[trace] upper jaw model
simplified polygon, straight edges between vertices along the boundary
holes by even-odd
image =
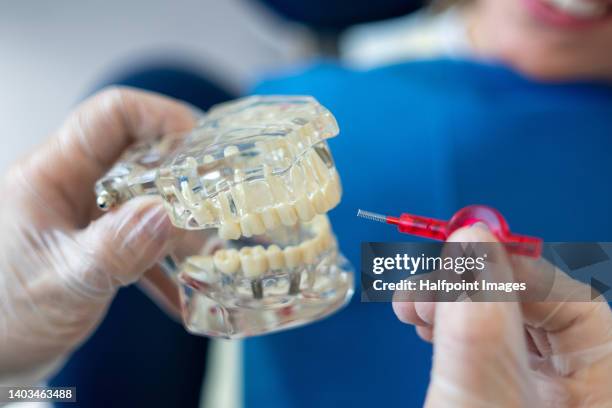
[[[211,336],[238,338],[276,331],[317,320],[337,310],[349,300],[353,292],[353,276],[351,267],[339,251],[326,213],[340,203],[341,185],[326,139],[337,135],[339,131],[333,115],[313,98],[302,96],[253,96],[214,106],[188,135],[166,135],[153,142],[137,145],[130,149],[105,177],[96,184],[97,204],[105,210],[138,195],[152,194],[161,196],[174,226],[187,231],[162,265],[177,281],[181,295],[184,324],[191,332]],[[224,247],[210,252],[211,229],[215,229]]]

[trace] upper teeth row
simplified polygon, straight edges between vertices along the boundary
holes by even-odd
[[[248,237],[265,233],[266,230],[273,230],[283,225],[292,227],[299,221],[306,222],[312,220],[316,214],[324,214],[336,206],[340,202],[341,190],[339,178],[334,166],[328,167],[314,149],[309,149],[299,161],[293,164],[288,173],[283,175],[273,174],[269,167],[263,165],[264,179],[245,182],[243,173],[236,169],[234,175],[235,184],[211,198],[201,198],[194,193],[194,187],[190,180],[182,179],[179,190],[175,185],[169,187],[170,192],[191,215],[199,226],[219,225],[219,236],[224,239],[237,239],[243,236]]]
[[[276,245],[270,245],[267,249],[260,245],[252,247],[244,247],[239,251],[235,249],[222,249],[215,252],[213,256],[194,256],[189,258],[187,262],[196,266],[198,270],[210,273],[215,271],[230,275],[241,275],[250,279],[258,278],[270,270],[275,271],[294,268],[304,265],[315,263],[319,255],[335,245],[335,240],[332,235],[327,216],[318,216],[312,222],[311,229],[315,236],[295,246],[287,246],[282,249]]]
[[[604,15],[608,9],[608,5],[602,2],[590,0],[543,0],[552,6],[578,17],[598,17]]]

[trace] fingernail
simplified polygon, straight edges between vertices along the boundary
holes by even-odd
[[[165,208],[161,205],[157,205],[150,210],[150,213],[148,213],[143,217],[142,222],[148,233],[157,240],[164,241],[169,238],[172,224]]]
[[[130,245],[135,242],[139,242],[139,245],[147,246],[153,242],[163,242],[168,238],[169,232],[169,224],[170,222],[163,207],[159,205],[153,205],[145,210],[138,221],[138,223],[130,230],[125,238],[124,245]]]
[[[490,230],[487,224],[481,221],[479,221],[471,225],[471,228],[474,228],[489,232]]]

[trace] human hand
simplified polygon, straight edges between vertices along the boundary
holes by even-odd
[[[415,325],[420,338],[434,343],[433,367],[425,406],[431,407],[612,407],[612,388],[609,383],[612,370],[612,313],[606,301],[590,302],[493,302],[487,303],[465,302],[445,303],[398,301],[393,304],[395,313],[401,321]],[[495,254],[497,265],[515,276],[537,277],[554,268],[544,260],[534,260],[517,256],[509,256],[497,245],[499,252]],[[495,238],[485,228],[469,227],[457,231],[449,240],[456,242],[494,242]],[[562,271],[555,270],[561,279],[570,280]],[[572,282],[579,290],[580,283]]]
[[[104,215],[97,209],[93,190],[95,182],[106,172],[130,143],[193,127],[194,119],[190,109],[176,101],[161,96],[129,89],[113,88],[97,94],[80,105],[57,132],[43,145],[15,164],[6,174],[0,186],[3,199],[0,203],[0,345],[0,383],[18,385],[32,384],[44,378],[98,326],[118,288],[138,281],[163,255],[176,232],[160,203],[151,197],[135,199]],[[168,288],[161,285],[157,291],[167,292]]]

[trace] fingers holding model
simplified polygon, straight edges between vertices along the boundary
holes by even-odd
[[[434,358],[426,405],[430,407],[449,406],[496,406],[503,407],[536,406],[594,407],[605,406],[612,398],[612,391],[609,386],[609,374],[612,369],[612,314],[607,302],[456,302],[452,303],[414,302],[395,302],[393,306],[397,316],[403,322],[415,325],[420,336],[434,343]],[[500,253],[495,254],[499,267],[507,269],[515,277],[536,277],[552,269],[544,260],[534,260],[518,256],[507,256],[499,246]],[[479,225],[458,230],[448,241],[463,242],[494,242],[494,237],[484,227]],[[586,289],[581,283],[571,281],[572,290]],[[569,277],[557,270],[558,280],[569,281]]]
[[[139,198],[103,215],[97,210],[93,190],[94,182],[103,175],[129,144],[137,140],[153,138],[167,133],[188,130],[195,122],[189,108],[173,100],[152,94],[128,89],[113,88],[97,94],[79,106],[59,130],[42,146],[14,165],[6,175],[0,188],[5,198],[0,205],[0,357],[0,383],[23,385],[39,381],[49,374],[63,358],[90,334],[100,321],[118,288],[137,281],[165,252],[175,232],[160,202],[150,198]]]

